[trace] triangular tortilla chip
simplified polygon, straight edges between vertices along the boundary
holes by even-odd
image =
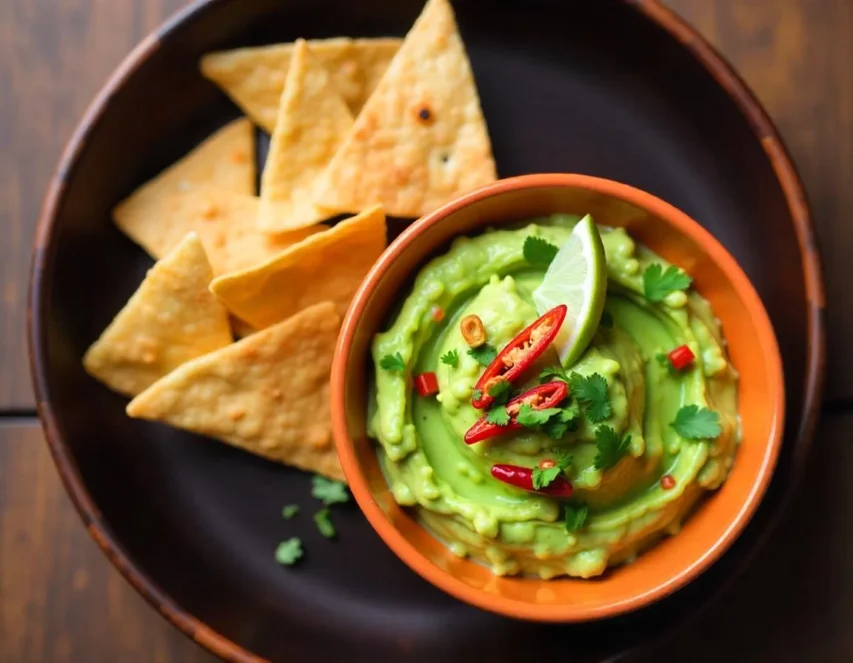
[[[257,124],[271,134],[274,129],[279,105],[294,46],[289,43],[209,53],[200,60],[200,69],[203,75],[218,85]],[[309,47],[331,76],[334,86],[344,98],[353,114],[357,114],[378,83],[403,40],[390,38],[368,39],[334,38],[308,41]]]
[[[85,355],[83,362],[87,372],[116,391],[133,397],[185,362],[228,345],[232,339],[226,311],[208,290],[213,274],[199,237],[191,233],[167,256],[154,265],[136,292]]]
[[[278,115],[261,181],[261,207],[258,222],[261,229],[271,232],[288,231],[314,224],[330,215],[313,204],[317,182],[352,126],[354,121],[343,99],[331,84],[330,78],[320,62],[313,56],[304,40],[298,40],[295,45]]]
[[[220,188],[198,186],[184,192],[177,192],[162,199],[154,217],[134,216],[121,226],[122,230],[157,260],[170,252],[191,230],[199,234],[215,274],[225,274],[261,263],[306,237],[326,229],[323,224],[274,235],[263,233],[257,226],[260,204],[259,197],[236,193]]]
[[[373,204],[383,204],[388,215],[418,218],[459,195],[495,181],[496,172],[489,139],[470,65],[448,0],[429,0],[376,89],[357,118],[351,133],[330,164],[321,193],[314,202],[330,210],[354,212]]]
[[[143,185],[114,208],[113,217],[118,227],[132,238],[163,231],[164,223],[161,217],[168,215],[174,197],[200,185],[213,186],[236,194],[250,195],[255,193],[256,171],[254,153],[254,130],[248,119],[242,118],[230,123],[213,134],[183,158]]]
[[[330,369],[341,318],[333,303],[324,302],[302,311],[287,320],[252,335],[227,347],[185,364],[138,396],[127,406],[127,413],[132,417],[161,421],[177,427],[216,438],[258,455],[337,479],[344,479],[332,441],[329,395]]]
[[[262,329],[287,318],[308,306],[324,301],[331,301],[336,304],[340,313],[344,312],[360,283],[386,246],[385,214],[379,206],[367,210],[361,214],[341,222],[325,232],[314,235],[290,247],[271,260],[251,268],[216,278],[211,284],[211,289],[233,314],[256,328]]]

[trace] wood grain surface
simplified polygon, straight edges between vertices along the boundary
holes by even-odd
[[[34,420],[8,418],[33,409],[24,335],[26,286],[30,244],[43,193],[64,144],[86,106],[111,71],[138,40],[185,0],[3,0],[0,4],[0,294],[0,661],[18,663],[101,661],[180,663],[214,660],[155,614],[108,564],[84,529],[65,495]],[[853,444],[853,353],[830,352],[829,417],[822,423],[803,485],[781,529],[732,591],[674,640],[665,644],[647,660],[696,661],[853,661],[853,633],[848,625],[853,606],[853,535],[845,519],[853,507]],[[667,3],[698,27],[736,66],[777,123],[803,177],[814,210],[826,266],[830,347],[841,348],[853,333],[853,307],[844,295],[853,274],[853,264],[847,254],[853,249],[853,3],[849,0],[671,0]]]

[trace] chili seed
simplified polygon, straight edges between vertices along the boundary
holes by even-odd
[[[539,468],[543,470],[553,468],[556,464],[554,460],[548,459],[544,459],[539,462]]]
[[[660,484],[663,490],[669,490],[675,487],[676,481],[674,477],[670,474],[666,474],[660,479]]]

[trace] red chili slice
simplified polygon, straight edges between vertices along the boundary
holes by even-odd
[[[573,488],[570,482],[562,476],[558,476],[554,481],[547,486],[538,490],[533,488],[532,472],[530,468],[506,464],[497,464],[492,466],[491,473],[495,479],[526,491],[548,495],[554,497],[568,498],[572,496]]]
[[[694,361],[695,356],[691,350],[687,345],[681,345],[668,353],[667,357],[675,370],[682,370],[688,367]]]
[[[438,392],[438,386],[436,373],[432,372],[428,372],[417,375],[414,379],[414,385],[420,396],[424,397],[432,395]]]
[[[479,396],[471,401],[474,408],[485,409],[494,402],[494,398],[488,394],[488,388],[501,378],[511,382],[516,379],[545,351],[555,338],[566,316],[568,306],[560,305],[545,313],[510,341],[489,365],[475,385],[475,395]]]
[[[517,421],[518,412],[522,404],[529,403],[533,409],[544,409],[555,407],[567,397],[568,391],[566,383],[562,381],[554,381],[533,388],[526,392],[512,399],[507,403],[506,408],[510,415],[510,420],[508,424],[503,426],[487,422],[485,414],[465,433],[464,440],[466,444],[471,444],[523,427]]]

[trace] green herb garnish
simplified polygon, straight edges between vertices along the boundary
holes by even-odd
[[[300,506],[295,504],[291,504],[283,507],[282,512],[282,517],[287,520],[291,519],[298,513]]]
[[[594,464],[597,469],[606,470],[611,468],[616,465],[629,448],[631,437],[629,434],[622,438],[611,426],[600,426],[595,430],[597,454],[594,460]]]
[[[578,424],[579,410],[576,404],[562,408],[559,414],[549,419],[548,423],[543,426],[544,432],[549,435],[552,439],[559,440],[569,431],[573,431],[577,430]]]
[[[297,537],[293,537],[280,543],[277,547],[275,553],[275,558],[278,563],[284,565],[292,565],[303,556],[303,552],[301,540]]]
[[[332,480],[320,475],[314,475],[312,482],[312,496],[317,499],[321,500],[325,505],[348,502],[350,498],[347,487],[344,483],[334,480]]]
[[[381,368],[390,372],[397,372],[401,373],[405,371],[406,367],[405,361],[404,361],[400,352],[398,352],[393,355],[387,354],[380,359],[379,364]]]
[[[607,380],[597,372],[587,377],[574,371],[570,377],[571,394],[583,407],[584,412],[589,420],[593,423],[598,423],[610,417],[612,409],[607,392]]]
[[[663,353],[656,354],[656,360],[661,367],[666,369],[671,376],[676,377],[680,374],[675,368],[667,355]]]
[[[671,265],[664,270],[659,263],[653,263],[646,268],[643,274],[644,297],[653,302],[660,302],[669,294],[674,291],[687,289],[692,284],[692,278],[676,267]]]
[[[564,508],[564,521],[567,532],[573,532],[583,528],[586,523],[589,514],[589,510],[587,504],[580,504],[574,505],[570,504],[566,504]]]
[[[510,422],[510,416],[505,406],[500,405],[490,409],[486,415],[485,422],[499,426],[507,426]]]
[[[467,354],[475,359],[484,367],[488,367],[497,356],[497,351],[494,346],[486,343],[475,348],[470,348],[467,352]]]
[[[504,379],[500,379],[490,386],[488,387],[487,391],[488,395],[492,397],[497,404],[505,404],[509,399],[510,394],[512,390],[512,386],[510,382]]]
[[[322,535],[327,538],[334,538],[336,535],[336,531],[330,519],[330,512],[328,508],[325,508],[315,513],[314,518],[315,524]]]
[[[553,378],[560,380],[568,384],[570,383],[570,379],[564,368],[558,365],[544,368],[540,373],[539,380],[542,384],[549,382]]]
[[[562,410],[559,408],[549,408],[539,409],[533,408],[529,403],[523,403],[520,408],[516,421],[524,427],[536,430],[548,423],[551,418],[559,414]]]
[[[526,261],[530,264],[535,266],[548,267],[558,253],[558,247],[539,237],[529,236],[524,240],[523,250],[523,254]]]
[[[440,361],[444,364],[448,365],[454,368],[458,366],[459,359],[458,350],[456,349],[452,349],[440,357]]]
[[[532,481],[534,489],[539,490],[547,487],[557,479],[562,473],[567,468],[572,464],[572,456],[563,453],[560,453],[554,466],[549,468],[543,469],[537,466],[532,469]]]
[[[677,413],[675,420],[670,424],[678,433],[681,437],[692,440],[711,439],[717,438],[722,432],[719,420],[719,414],[706,408],[695,405],[689,405],[681,408]]]

